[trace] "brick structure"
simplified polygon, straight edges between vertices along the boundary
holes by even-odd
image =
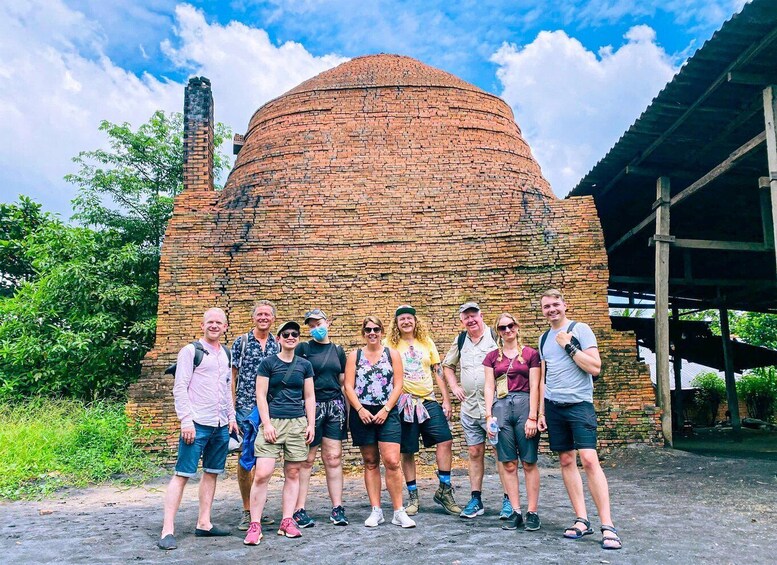
[[[177,199],[163,248],[156,346],[144,359],[142,377],[130,390],[129,413],[170,434],[159,446],[174,446],[177,426],[171,395],[172,379],[161,373],[182,345],[198,335],[199,316],[209,306],[220,306],[229,313],[229,340],[251,328],[250,311],[255,298],[271,299],[279,309],[278,320],[297,319],[309,308],[320,307],[335,317],[331,337],[349,350],[360,343],[359,323],[366,314],[377,314],[388,324],[395,306],[410,302],[427,321],[443,355],[458,331],[457,306],[467,300],[479,301],[489,325],[503,309],[519,317],[525,342],[535,345],[546,324],[539,314],[539,294],[549,287],[560,287],[569,297],[570,317],[588,322],[599,338],[605,373],[595,391],[603,447],[658,441],[658,428],[654,394],[646,367],[636,360],[633,335],[611,331],[607,302],[608,263],[594,203],[590,198],[556,200],[505,102],[451,75],[404,56],[378,55],[358,58],[316,76],[260,108],[252,117],[230,178],[221,194],[204,185],[200,158],[212,159],[212,134],[194,133],[185,190]],[[187,99],[211,100],[204,92],[206,78],[187,88],[186,124],[201,133],[200,122],[188,113],[213,111]],[[457,423],[455,452],[466,450]]]

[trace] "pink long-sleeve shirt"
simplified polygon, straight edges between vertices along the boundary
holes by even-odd
[[[193,428],[193,422],[209,426],[222,426],[235,421],[235,414],[231,382],[232,376],[229,358],[220,344],[214,348],[201,338],[199,341],[208,353],[197,368],[193,367],[195,350],[193,345],[189,344],[180,350],[178,355],[173,391],[176,412],[183,428]]]

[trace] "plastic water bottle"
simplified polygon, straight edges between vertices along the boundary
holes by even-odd
[[[499,426],[496,418],[494,418],[489,421],[488,428],[489,435],[488,439],[492,445],[497,445],[498,441]]]

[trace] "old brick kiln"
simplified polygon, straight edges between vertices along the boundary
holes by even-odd
[[[598,335],[606,375],[596,387],[602,446],[657,441],[658,433],[654,394],[646,368],[636,360],[633,336],[611,331],[607,302],[607,259],[594,203],[591,198],[555,199],[505,101],[447,73],[402,56],[380,55],[356,58],[307,81],[260,108],[251,119],[242,149],[222,193],[212,189],[212,98],[208,79],[192,79],[186,91],[186,190],[177,198],[163,248],[156,345],[144,360],[141,380],[131,387],[127,411],[149,426],[168,432],[159,448],[175,445],[177,428],[171,393],[173,378],[161,374],[181,346],[198,335],[202,311],[217,304],[229,313],[229,340],[251,328],[250,311],[254,300],[267,297],[279,308],[278,320],[297,319],[310,307],[320,307],[337,318],[332,329],[333,339],[349,348],[360,342],[358,327],[363,316],[376,313],[387,322],[398,303],[412,303],[429,323],[439,348],[444,351],[458,330],[457,306],[468,299],[479,301],[489,325],[503,309],[518,315],[526,342],[535,344],[546,323],[539,315],[538,295],[548,287],[560,287],[569,297],[570,317],[588,321]]]

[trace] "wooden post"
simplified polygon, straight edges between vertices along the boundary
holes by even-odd
[[[656,222],[655,251],[655,322],[656,368],[659,407],[662,409],[661,420],[662,430],[665,442],[669,446],[673,446],[671,396],[669,374],[669,327],[668,312],[669,308],[668,297],[669,268],[670,196],[670,178],[661,176],[657,181]]]
[[[675,386],[674,409],[674,413],[676,417],[676,421],[674,421],[674,430],[681,430],[685,421],[684,415],[682,377],[681,373],[682,367],[682,358],[679,351],[682,338],[682,332],[680,328],[680,323],[679,310],[676,306],[672,306],[672,318],[674,323],[674,327],[671,333],[671,341],[673,345],[673,369]]]
[[[730,331],[727,308],[720,308],[720,321],[724,359],[725,369],[725,378],[727,394],[728,407],[731,417],[731,422],[735,440],[740,440],[741,426],[737,393],[733,367],[733,353],[730,338]]]
[[[777,86],[771,85],[764,89],[763,94],[763,98],[767,152],[769,173],[771,200],[772,230],[773,229],[772,241],[777,242]],[[777,245],[775,245],[775,264],[777,267]]]

